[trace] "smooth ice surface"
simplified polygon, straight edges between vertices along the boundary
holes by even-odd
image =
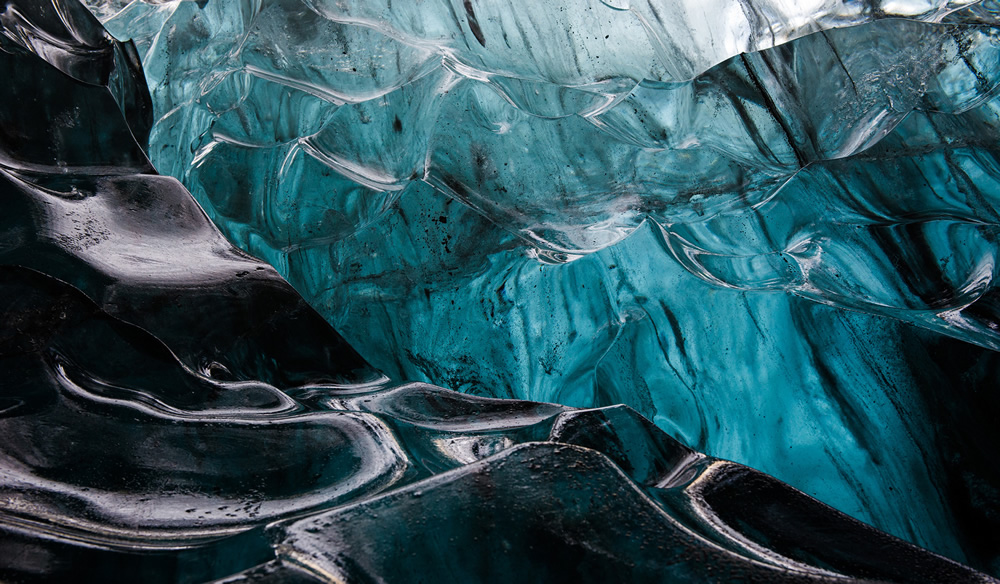
[[[943,145],[919,126],[903,132],[915,120],[960,120],[991,94],[989,6],[950,11],[895,4],[880,11],[857,8],[847,20],[827,19],[820,10],[784,38],[888,15],[961,23],[944,27],[897,20],[810,36],[770,52],[739,57],[702,73],[730,53],[703,60],[693,83],[665,84],[666,74],[636,73],[638,43],[622,45],[614,76],[601,79],[599,89],[568,84],[557,66],[508,71],[499,65],[487,76],[464,51],[486,49],[476,36],[440,35],[430,44],[360,17],[372,6],[303,7],[292,3],[198,8],[190,3],[103,9],[120,36],[135,36],[150,68],[156,102],[167,114],[154,131],[153,158],[187,182],[231,237],[284,271],[371,358],[395,376],[419,377],[476,392],[597,405],[626,401],[693,445],[765,468],[853,514],[959,558],[980,545],[985,559],[996,553],[944,493],[964,490],[975,501],[990,464],[978,429],[944,441],[978,467],[971,478],[940,480],[957,470],[932,428],[945,424],[925,386],[948,376],[989,385],[989,366],[971,359],[954,371],[947,359],[921,358],[941,342],[890,321],[820,310],[781,295],[725,292],[686,277],[675,261],[709,282],[753,290],[774,288],[911,320],[989,345],[990,209],[987,200],[952,184],[954,142],[969,147],[957,162],[977,165],[989,144],[972,118],[964,121],[978,135]],[[519,253],[526,240],[546,261],[562,261],[619,239],[646,221],[628,241],[564,267],[539,266]],[[441,15],[424,6],[398,29],[432,31]],[[934,259],[881,248],[888,240],[943,250]],[[945,173],[937,185],[913,184],[917,166],[936,162]],[[918,502],[924,518],[913,522],[910,509],[887,502],[887,486]],[[898,137],[888,162],[851,154]],[[597,58],[575,56],[579,76],[597,66]],[[557,15],[531,16],[532,25],[562,26]],[[557,62],[573,53],[540,52],[531,59]],[[816,96],[844,95],[832,112]],[[961,405],[943,419],[967,426]],[[195,51],[184,48],[185,34],[203,40]],[[476,19],[482,38],[497,19]],[[739,36],[724,18],[712,30]],[[754,439],[764,425],[773,436],[765,444]],[[974,429],[990,410],[971,415]],[[985,296],[971,311],[962,305]]]
[[[758,471],[691,450],[627,406],[579,409],[554,404],[473,396],[426,384],[393,382],[369,365],[269,266],[230,245],[178,180],[156,174],[145,155],[151,105],[133,45],[112,40],[80,4],[57,0],[6,4],[0,16],[0,169],[0,481],[0,579],[4,582],[227,582],[231,583],[428,582],[714,582],[993,582],[997,580],[869,527]]]
[[[1000,23],[994,2],[597,1],[510,4],[485,0],[380,1],[270,0],[235,2],[91,2],[90,6],[115,36],[135,39],[152,95],[154,119],[149,153],[158,170],[181,179],[231,241],[272,264],[368,359],[394,379],[420,379],[475,394],[595,407],[625,402],[694,448],[763,469],[857,518],[951,557],[1000,574],[1000,478],[995,461],[1000,303],[994,286],[998,228],[997,89],[1000,84]]]

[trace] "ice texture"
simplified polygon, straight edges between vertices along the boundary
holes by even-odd
[[[1000,477],[993,446],[999,442],[1000,298],[996,289],[1000,35],[996,2],[595,0],[513,3],[484,0],[283,0],[130,2],[89,0],[90,7],[118,39],[133,39],[153,98],[149,155],[158,170],[181,180],[232,243],[272,264],[367,359],[393,379],[416,379],[476,394],[598,408],[624,402],[690,447],[765,471],[857,518],[957,560],[1000,574]]]
[[[818,582],[843,581],[996,583],[995,579],[870,527],[761,472],[689,449],[626,405],[581,409],[544,403],[473,396],[422,383],[393,382],[370,365],[271,267],[229,244],[178,180],[156,174],[145,155],[153,111],[134,45],[112,39],[80,4],[69,1],[6,3],[0,20],[0,192],[5,209],[0,219],[0,580],[7,582],[281,583],[368,582]]]

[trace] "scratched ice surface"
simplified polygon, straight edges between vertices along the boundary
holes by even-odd
[[[987,572],[1000,573],[1000,480],[996,463],[998,304],[992,285],[997,229],[994,95],[1000,78],[995,9],[990,2],[555,2],[198,1],[89,3],[119,42],[115,43],[72,2],[12,4],[0,13],[5,77],[0,155],[8,209],[2,220],[3,318],[2,577],[10,580],[59,579],[85,568],[103,579],[191,581],[230,577],[236,581],[799,581],[847,577],[889,581],[989,581],[870,529],[759,473],[687,449],[748,463],[880,529]],[[319,312],[315,312],[269,267],[230,247],[177,181],[155,175],[145,153],[160,172],[180,178],[228,239],[277,267]],[[536,400],[510,403],[398,382],[420,379],[481,396]]]

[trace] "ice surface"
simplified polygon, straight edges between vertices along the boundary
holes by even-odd
[[[380,397],[381,410],[334,417],[328,411],[358,411],[358,402],[322,394],[380,378],[271,271],[227,246],[174,181],[152,175],[142,147],[159,170],[182,180],[229,239],[277,267],[363,355],[394,379],[421,379],[480,395],[525,398],[591,408],[625,402],[691,447],[763,469],[857,518],[953,558],[998,574],[997,372],[996,218],[996,10],[991,2],[569,2],[519,5],[479,0],[410,2],[209,2],[93,2],[91,7],[124,43],[110,42],[67,3],[5,9],[2,18],[9,84],[0,139],[13,212],[4,220],[5,260],[55,277],[71,290],[12,271],[10,297],[43,299],[11,306],[10,315],[47,314],[41,306],[69,306],[87,318],[45,340],[69,365],[17,365],[13,371],[100,396],[98,409],[55,408],[69,445],[95,433],[123,399],[145,404],[116,433],[162,423],[143,448],[126,449],[87,481],[48,475],[29,509],[80,508],[94,511],[47,515],[43,522],[112,538],[134,523],[135,541],[184,537],[185,518],[168,527],[185,499],[223,498],[226,513],[195,517],[211,535],[260,524],[228,516],[243,466],[267,491],[260,521],[311,511],[452,468],[548,436],[532,423],[499,422],[518,431],[481,433],[479,415],[444,421]],[[75,329],[102,330],[102,352],[117,346],[120,320],[151,334],[160,367],[95,365]],[[276,456],[234,455],[232,467],[210,456],[194,470],[175,461],[215,439],[260,453],[292,441],[305,450]],[[877,577],[782,547],[748,518],[752,544],[806,564]],[[101,482],[156,487],[110,503],[82,496]],[[295,467],[333,444],[355,445],[372,454]],[[178,456],[133,477],[128,470],[164,444]],[[204,494],[188,480],[208,467],[219,473],[220,493]],[[70,449],[31,459],[48,469],[86,458]],[[278,573],[311,556],[286,541],[289,556],[261,571]],[[9,436],[32,436],[39,417],[13,422]],[[40,56],[55,68],[19,66],[22,50]],[[347,549],[331,561],[348,571],[362,559]],[[228,542],[203,553],[235,557]],[[140,58],[153,100],[140,91]],[[434,435],[437,424],[457,425],[456,434]],[[234,560],[211,578],[244,569]],[[365,461],[347,473],[344,460]]]
[[[156,174],[144,155],[150,101],[132,47],[109,38],[82,5],[56,0],[50,3],[8,3],[0,17],[0,72],[9,82],[1,86],[0,189],[5,207],[0,226],[0,576],[4,582],[409,582],[422,581],[537,582],[745,580],[804,582],[873,578],[896,582],[996,582],[987,576],[877,531],[757,471],[692,451],[626,406],[580,410],[552,404],[476,397],[421,383],[394,383],[370,366],[270,267],[229,245],[178,180]]]
[[[955,558],[1000,571],[994,514],[1000,482],[988,444],[995,443],[998,316],[994,287],[996,238],[997,14],[993,2],[565,2],[517,6],[481,0],[417,2],[288,0],[259,2],[90,2],[112,34],[135,40],[154,99],[150,157],[161,171],[181,179],[232,242],[272,263],[365,356],[394,379],[421,379],[472,393],[593,407],[625,402],[689,445],[760,468],[865,521]]]

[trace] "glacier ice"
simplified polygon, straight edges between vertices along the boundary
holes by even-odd
[[[89,577],[103,581],[601,581],[995,581],[834,511],[808,495],[944,556],[996,574],[995,356],[992,323],[992,177],[993,13],[990,3],[635,3],[621,0],[510,7],[480,0],[405,3],[292,1],[90,2],[116,42],[74,1],[8,3],[0,14],[0,65],[6,75],[0,132],[0,179],[8,212],[0,220],[0,469],[0,578],[15,582]],[[768,470],[797,489],[720,456]],[[222,234],[278,270],[233,247]],[[405,379],[432,380],[461,393]],[[277,273],[303,291],[315,311]]]
[[[150,157],[159,170],[182,180],[231,242],[272,264],[369,360],[393,379],[418,379],[475,394],[597,407],[626,403],[693,448],[759,468],[864,521],[918,544],[1000,574],[999,479],[993,455],[1000,319],[994,281],[997,241],[998,15],[994,2],[686,1],[573,0],[516,6],[496,1],[279,0],[232,2],[91,1],[87,3],[114,35],[135,41],[153,97]]]

